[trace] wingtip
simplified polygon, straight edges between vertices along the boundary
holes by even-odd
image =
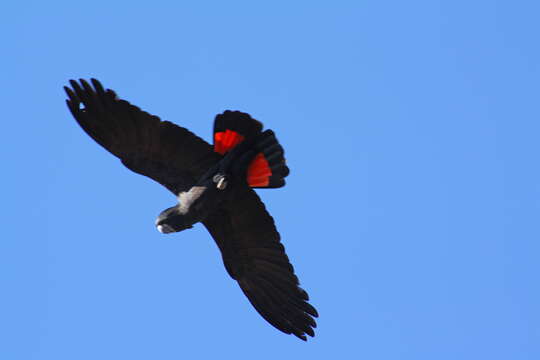
[[[297,333],[293,334],[298,338],[306,342],[307,342],[307,338],[305,334],[295,334]]]
[[[84,85],[85,84],[89,85],[88,84],[88,83],[86,79],[82,78],[81,79],[80,77],[79,82]]]
[[[66,103],[72,113],[76,110],[76,108],[80,102],[80,100],[78,96],[73,92],[73,90],[66,86],[64,86],[64,90],[66,93],[68,97],[68,99],[66,99]]]
[[[97,89],[98,87],[102,88],[102,85],[100,81],[95,78],[90,78],[90,81],[95,88]]]

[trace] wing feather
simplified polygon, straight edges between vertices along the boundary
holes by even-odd
[[[307,302],[309,298],[307,293],[299,286],[299,281],[280,241],[280,236],[275,226],[274,221],[266,210],[264,205],[256,193],[248,187],[239,187],[227,202],[223,204],[221,209],[207,218],[203,223],[212,235],[221,251],[226,268],[231,277],[238,281],[241,289],[250,302],[263,318],[276,328],[288,334],[293,334],[301,339],[306,341],[306,335],[313,336],[316,323],[313,318],[318,316],[317,310]]]
[[[206,171],[222,157],[213,151],[212,146],[186,129],[167,121],[162,121],[157,117],[146,112],[124,100],[119,99],[113,90],[104,88],[98,80],[91,78],[91,84],[81,78],[79,81],[70,80],[70,87],[64,87],[68,97],[67,105],[73,116],[84,131],[101,146],[120,159],[122,163],[132,171],[149,177],[165,186],[175,194],[186,190]]]

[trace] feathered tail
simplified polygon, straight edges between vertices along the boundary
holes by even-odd
[[[285,185],[285,178],[289,173],[284,156],[284,151],[272,130],[262,131],[262,124],[245,113],[234,111],[226,111],[222,114],[217,115],[214,124],[214,150],[223,155],[227,154],[234,149],[238,158],[235,165],[235,171],[245,171],[247,183],[254,188],[278,188]],[[246,159],[250,161],[248,165],[243,163]]]

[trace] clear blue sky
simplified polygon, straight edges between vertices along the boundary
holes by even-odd
[[[538,44],[540,4],[534,1],[425,1],[247,2],[226,1],[200,2],[11,1],[1,4],[1,89],[2,226],[0,248],[0,358],[9,360],[164,359],[295,359],[540,359],[540,221],[540,105],[540,48]],[[295,269],[321,315],[316,337],[305,343],[279,332],[262,320],[225,272],[215,243],[201,226],[173,236],[160,235],[154,227],[154,218],[176,199],[162,187],[125,169],[118,160],[94,143],[74,122],[65,105],[62,87],[69,78],[95,77],[141,108],[179,124],[210,140],[213,116],[226,109],[245,110],[274,130],[285,148],[291,172],[286,188],[259,192],[274,217]]]

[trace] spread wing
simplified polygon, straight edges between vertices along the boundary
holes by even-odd
[[[71,88],[64,88],[68,96],[67,104],[71,112],[83,130],[99,144],[114,155],[118,157],[125,166],[135,172],[149,177],[166,187],[175,194],[186,190],[207,170],[220,159],[221,155],[215,153],[209,144],[186,129],[167,121],[162,121],[158,118],[117,97],[114,91],[109,89],[105,90],[99,81],[92,79],[90,84],[81,78],[78,82],[70,80]]]
[[[215,240],[222,253],[224,264],[231,277],[238,281],[240,287],[251,303],[263,318],[278,329],[288,334],[293,334],[301,339],[306,341],[306,334],[314,337],[315,320],[312,318],[318,316],[316,309],[308,303],[308,294],[299,287],[299,281],[280,241],[280,236],[276,229],[273,219],[256,193],[248,187],[239,187],[229,201],[224,204],[221,209],[208,217],[203,223]]]

